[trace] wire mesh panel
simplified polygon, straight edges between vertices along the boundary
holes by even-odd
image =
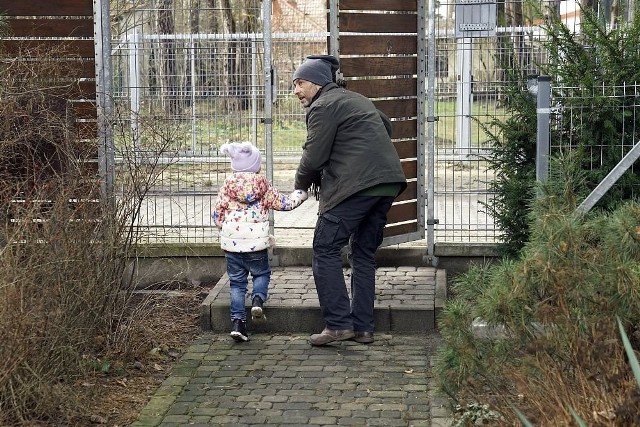
[[[620,176],[614,179],[608,176],[618,165],[640,142],[640,88],[637,83],[626,83],[618,85],[602,84],[588,87],[574,87],[556,83],[552,88],[553,94],[550,147],[550,156],[560,156],[579,151],[582,156],[582,169],[586,171],[585,179],[589,188],[593,189],[601,183],[607,184],[607,188],[594,203],[603,198],[608,204],[635,198],[640,194],[640,181],[636,178],[640,173],[640,164],[636,158],[620,170]]]
[[[490,124],[493,119],[503,120],[509,117],[503,102],[508,83],[508,74],[514,70],[521,74],[539,75],[539,67],[545,63],[544,34],[540,26],[542,15],[531,9],[527,10],[520,1],[490,1],[484,2],[439,2],[433,15],[436,42],[434,108],[436,117],[434,137],[434,185],[436,218],[435,237],[437,242],[470,243],[494,243],[500,240],[500,231],[485,206],[492,204],[493,195],[489,186],[495,177],[486,160],[493,155],[489,132],[496,131]],[[563,1],[556,4],[563,7],[562,18],[573,27],[577,5],[567,10],[569,2]],[[541,8],[550,12],[545,3]]]
[[[276,32],[272,35],[273,65],[275,72],[275,100],[273,113],[274,117],[273,136],[275,157],[288,158],[297,163],[302,152],[302,147],[306,139],[305,109],[301,105],[299,100],[293,93],[293,86],[292,77],[295,70],[308,55],[319,54],[327,54],[327,32],[285,32]],[[315,20],[325,23],[324,8],[320,8],[321,13]]]
[[[140,228],[148,230],[149,239],[155,241],[210,241],[216,232],[210,217],[212,201],[229,168],[228,159],[219,155],[218,149],[226,142],[250,141],[264,151],[263,105],[264,101],[264,43],[260,18],[261,1],[241,1],[217,2],[201,0],[111,1],[112,38],[113,94],[116,116],[115,140],[118,170],[121,174],[132,168],[148,168],[149,181],[145,183],[146,195],[139,218]]]

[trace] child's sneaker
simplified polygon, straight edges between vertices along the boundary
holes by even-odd
[[[246,328],[246,322],[239,319],[232,319],[233,326],[230,335],[235,341],[240,342],[244,342],[249,341],[249,339]]]
[[[257,321],[266,320],[266,316],[264,314],[263,305],[263,301],[261,297],[256,295],[253,299],[252,301],[252,305],[251,312],[252,320]]]

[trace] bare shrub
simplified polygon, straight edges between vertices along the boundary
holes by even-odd
[[[31,52],[39,61],[0,58],[0,118],[0,188],[0,301],[0,425],[19,425],[37,421],[63,425],[89,416],[83,412],[87,398],[92,398],[82,386],[85,376],[96,370],[109,370],[109,358],[129,356],[131,336],[136,334],[136,319],[148,315],[153,306],[143,300],[134,305],[130,304],[134,283],[125,273],[129,260],[135,258],[136,244],[140,236],[136,223],[142,200],[157,173],[158,163],[148,158],[144,169],[130,156],[131,137],[122,138],[119,148],[124,162],[117,192],[106,197],[101,193],[95,140],[78,140],[71,105],[67,100],[75,88],[74,72],[56,59],[56,52]],[[154,153],[161,152],[165,139],[156,131],[157,140],[150,138]]]

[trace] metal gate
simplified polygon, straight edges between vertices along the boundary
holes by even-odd
[[[267,157],[266,172],[277,184],[291,182],[305,136],[304,113],[291,90],[291,74],[308,54],[332,53],[339,57],[348,87],[368,96],[394,120],[394,142],[402,158],[411,188],[395,203],[385,244],[396,244],[426,237],[429,255],[433,257],[435,244],[456,244],[495,243],[498,233],[490,216],[483,213],[482,203],[492,199],[486,184],[493,178],[480,156],[486,154],[485,137],[471,118],[489,117],[499,112],[497,95],[500,79],[490,58],[498,43],[484,38],[456,38],[449,10],[456,4],[422,0],[346,0],[259,1],[218,3],[190,0],[144,3],[112,2],[111,7],[112,96],[118,129],[114,138],[116,149],[121,141],[132,141],[139,156],[160,150],[166,167],[158,176],[149,192],[139,224],[150,242],[210,243],[217,234],[209,216],[213,198],[228,169],[227,159],[218,156],[217,149],[226,140],[252,140]]]
[[[420,2],[344,0],[331,0],[329,10],[330,52],[340,59],[340,78],[346,82],[346,88],[362,94],[371,99],[378,109],[385,113],[392,121],[393,128],[392,139],[401,160],[404,172],[408,182],[408,188],[397,198],[388,215],[384,245],[401,243],[424,238],[424,180],[425,182],[424,149],[424,94],[426,70],[424,59],[426,55],[423,33],[425,18]]]

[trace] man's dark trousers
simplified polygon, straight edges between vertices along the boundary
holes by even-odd
[[[374,319],[373,312],[375,296],[375,254],[383,239],[383,232],[387,220],[386,216],[394,200],[392,196],[352,196],[330,210],[319,216],[314,233],[312,266],[316,288],[323,316],[327,327],[333,330],[355,329],[355,331],[374,332]],[[341,249],[349,243],[349,260],[352,268],[351,275],[351,304],[344,279]]]

